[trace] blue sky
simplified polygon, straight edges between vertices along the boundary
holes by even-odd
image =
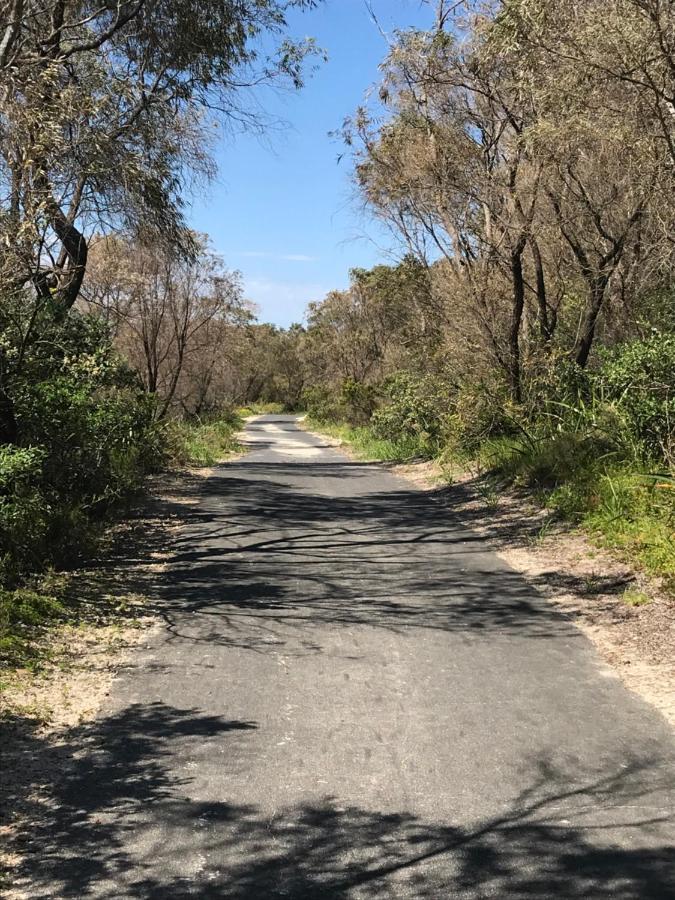
[[[265,92],[259,98],[267,114],[287,124],[261,137],[242,133],[218,148],[216,155],[219,168],[218,179],[193,204],[190,217],[192,227],[207,233],[229,267],[243,272],[246,296],[259,306],[259,319],[284,326],[301,320],[308,301],[320,299],[331,289],[347,287],[349,268],[390,261],[395,242],[359,209],[351,182],[349,158],[336,162],[344,147],[330,135],[362,103],[367,89],[378,80],[378,66],[386,52],[386,42],[371,19],[365,0],[326,0],[317,10],[291,16],[293,37],[313,36],[328,55],[328,62],[321,65],[300,93]],[[431,11],[417,0],[372,0],[370,5],[385,31],[428,23]]]

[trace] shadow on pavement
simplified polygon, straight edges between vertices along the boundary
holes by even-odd
[[[593,770],[571,763],[567,771],[545,754],[527,760],[528,786],[490,817],[467,823],[466,810],[449,811],[440,821],[423,820],[409,812],[342,806],[333,797],[318,797],[270,815],[256,806],[234,805],[211,795],[198,774],[214,762],[228,770],[252,770],[249,747],[258,724],[153,703],[133,706],[66,733],[57,743],[25,729],[24,756],[39,761],[36,778],[20,800],[29,821],[40,823],[26,840],[22,879],[31,900],[88,898],[153,900],[303,898],[597,898],[659,900],[675,895],[675,847],[663,835],[672,833],[672,814],[657,799],[672,796],[672,768],[651,758],[648,736],[636,735],[634,759],[620,746]],[[138,589],[167,624],[164,640],[226,645],[260,653],[313,654],[324,652],[317,633],[324,627],[365,626],[406,634],[416,629],[455,633],[472,642],[534,637],[536,644],[565,635],[566,647],[580,635],[520,577],[499,563],[445,502],[403,486],[386,491],[373,468],[357,463],[268,463],[243,460],[202,482],[199,505],[164,500],[158,514],[177,517],[187,525],[173,540],[173,556],[167,572],[144,574]],[[160,671],[164,661],[160,647],[154,664]]]
[[[513,634],[544,638],[559,635],[566,626],[571,640],[579,637],[562,616],[520,577],[487,552],[484,538],[468,530],[464,512],[460,521],[444,497],[407,488],[382,490],[381,474],[375,467],[356,463],[259,463],[243,461],[217,469],[216,475],[204,482],[200,505],[180,511],[187,526],[174,542],[170,570],[165,576],[138,587],[169,625],[169,634],[201,642],[217,642],[264,652],[284,641],[291,653],[320,652],[311,632],[330,623],[337,626],[365,625],[399,632],[414,628],[460,632],[471,640]],[[299,636],[298,645],[290,646],[288,628]]]
[[[291,898],[490,897],[639,898],[643,900],[665,900],[675,886],[675,848],[654,841],[668,813],[644,806],[643,787],[658,788],[658,769],[648,759],[628,761],[616,772],[570,776],[544,759],[532,760],[533,782],[499,813],[470,827],[422,820],[404,811],[395,813],[339,805],[330,797],[279,811],[272,819],[255,807],[194,799],[189,765],[178,778],[170,763],[179,755],[190,760],[217,744],[224,749],[223,766],[246,757],[246,743],[256,723],[231,721],[155,704],[135,707],[70,732],[65,739],[68,768],[43,800],[34,799],[34,814],[42,823],[32,836],[21,881],[27,879],[31,900],[86,898],[162,900],[287,897]],[[54,749],[36,737],[32,752],[51,754]],[[603,841],[604,818],[612,822],[612,843]],[[652,835],[650,849],[640,847],[640,832]]]

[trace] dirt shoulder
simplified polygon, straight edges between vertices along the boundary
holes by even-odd
[[[0,784],[0,896],[9,896],[12,872],[22,854],[30,849],[31,823],[37,819],[51,782],[68,760],[69,736],[95,717],[118,672],[126,666],[136,649],[148,641],[161,619],[153,597],[153,585],[166,565],[172,542],[181,526],[184,510],[198,501],[199,486],[209,469],[168,473],[148,480],[146,493],[119,523],[109,529],[97,559],[89,561],[86,567],[63,575],[60,589],[69,614],[66,621],[44,628],[35,665],[30,668],[0,671],[0,745],[2,758]]]
[[[619,676],[629,689],[660,710],[664,717],[675,727],[675,601],[658,579],[650,578],[620,560],[615,554],[594,544],[590,536],[559,521],[525,495],[516,491],[487,489],[484,481],[465,472],[453,473],[453,481],[448,485],[447,474],[435,462],[417,462],[403,465],[378,463],[425,490],[434,492],[436,501],[446,503],[453,516],[458,516],[473,530],[484,535],[496,553],[538,591],[547,597],[586,634],[611,672]],[[354,456],[349,446],[338,440],[321,435],[324,440]]]

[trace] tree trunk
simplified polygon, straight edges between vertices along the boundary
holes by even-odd
[[[524,242],[520,242],[512,252],[511,257],[511,273],[513,288],[513,305],[508,340],[509,362],[509,381],[512,399],[517,403],[522,402],[520,343],[520,333],[525,301],[525,286],[522,262],[522,255],[524,248]]]
[[[552,337],[553,331],[552,323],[549,314],[547,299],[545,275],[540,251],[536,240],[530,236],[529,243],[534,265],[536,281],[536,290],[539,326],[540,334],[545,348],[548,349]]]
[[[604,274],[596,277],[590,283],[589,299],[574,351],[575,360],[582,369],[586,367],[594,339],[597,322],[604,300],[609,279],[609,275]]]

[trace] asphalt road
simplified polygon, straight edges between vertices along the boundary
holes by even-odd
[[[453,512],[451,496],[424,493],[378,467],[354,462],[297,428],[292,416],[267,416],[248,426],[249,453],[205,479],[197,503],[180,508],[188,523],[176,539],[170,566],[149,586],[164,623],[119,679],[98,721],[73,735],[68,777],[57,783],[51,814],[34,841],[23,883],[30,900],[77,898],[167,900],[197,898],[667,898],[675,896],[675,742],[663,720],[603,668],[587,640],[471,534]]]

